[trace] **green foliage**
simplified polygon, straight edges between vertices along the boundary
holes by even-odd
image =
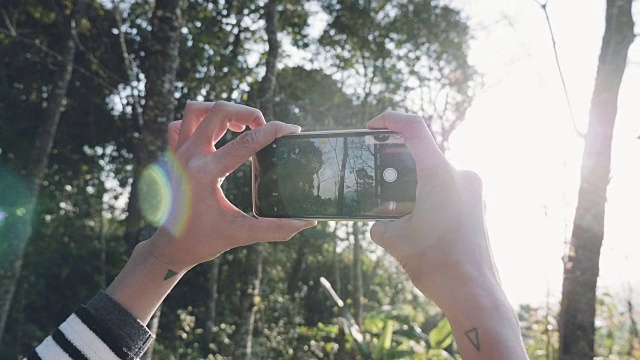
[[[151,76],[140,67],[146,55],[153,1],[123,2],[123,25],[118,28],[114,9],[96,0],[90,1],[85,18],[78,26],[81,48],[76,57],[66,103],[38,203],[37,214],[11,316],[0,349],[0,359],[15,359],[28,352],[70,313],[113,279],[126,260],[129,251],[122,240],[127,199],[132,179],[133,141],[137,135],[133,93],[144,101],[144,80]],[[361,128],[368,119],[390,106],[423,114],[442,145],[462,119],[480,79],[466,59],[470,30],[460,11],[440,2],[399,0],[375,1],[329,0],[320,2],[330,21],[318,40],[309,36],[309,8],[300,0],[285,0],[278,3],[280,37],[313,54],[313,61],[297,68],[279,64],[273,119],[300,124],[307,130]],[[354,311],[353,229],[346,223],[323,223],[283,244],[269,244],[264,247],[263,277],[254,334],[254,353],[258,358],[449,359],[456,357],[450,325],[435,306],[413,290],[402,269],[367,238],[362,244],[363,324],[346,315]],[[15,174],[10,180],[15,183],[29,166],[30,149],[52,86],[56,57],[62,46],[62,26],[68,19],[72,1],[25,1],[1,5],[16,33],[15,37],[4,23],[0,37],[0,171]],[[261,18],[265,1],[187,1],[175,95],[182,107],[188,99],[251,102],[264,69],[266,35]],[[213,340],[207,344],[204,339],[212,282],[209,264],[199,266],[186,275],[164,303],[155,352],[159,359],[228,359],[234,352],[233,338],[240,321],[240,296],[246,280],[246,249],[236,249],[221,255]],[[601,316],[597,337],[600,354],[632,354],[631,327],[623,309],[608,299],[598,305]],[[548,349],[545,323],[554,326],[553,316],[532,308],[521,309],[523,332],[532,359],[543,358],[539,351]],[[226,197],[244,211],[251,211],[251,169],[245,165],[225,179]],[[121,30],[133,62],[135,83],[128,80],[118,36]],[[325,277],[345,303],[342,309],[327,296],[318,279]],[[2,209],[13,211],[16,201],[3,198]],[[8,177],[2,175],[0,186],[9,188]],[[550,349],[557,349],[557,338],[552,335]],[[8,193],[19,198],[18,189]],[[217,147],[232,139],[229,135]]]
[[[558,342],[557,307],[550,305],[543,307],[535,307],[527,305],[523,305],[519,307],[518,316],[520,322],[523,339],[530,359],[555,359],[558,355]]]

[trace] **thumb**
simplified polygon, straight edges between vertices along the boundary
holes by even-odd
[[[371,226],[370,231],[370,235],[372,240],[378,245],[389,251],[388,247],[393,240],[391,238],[396,237],[399,235],[393,230],[397,225],[396,224],[399,220],[394,221],[386,220],[381,220],[376,222]],[[395,234],[395,236],[392,235]]]
[[[180,121],[174,121],[168,124],[168,142],[169,148],[170,150],[175,152],[177,149],[177,144],[181,128],[182,120],[178,120]]]
[[[484,212],[483,191],[483,185],[482,180],[476,172],[465,170],[460,170],[458,173],[458,183],[462,192],[465,194],[466,201],[465,202],[465,208],[472,211],[474,215],[482,216]]]
[[[307,228],[315,226],[317,223],[316,221],[308,220],[284,219],[280,218],[250,218],[251,220],[245,223],[242,231],[245,233],[244,239],[250,239],[250,243],[261,242],[280,242],[289,240],[297,233]]]

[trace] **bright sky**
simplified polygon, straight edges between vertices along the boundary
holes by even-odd
[[[570,235],[577,194],[583,142],[575,134],[563,94],[544,13],[534,0],[451,0],[465,12],[476,32],[471,48],[471,61],[485,76],[486,87],[476,97],[465,122],[452,136],[450,158],[458,166],[478,171],[484,179],[487,204],[489,230],[497,262],[507,294],[513,304],[543,302],[548,290],[556,302],[560,298],[562,279],[562,256],[565,241]],[[620,96],[618,117],[616,123],[611,181],[608,192],[605,238],[602,252],[599,285],[599,289],[620,293],[624,287],[633,286],[635,301],[640,300],[640,230],[637,224],[640,216],[640,140],[635,139],[640,135],[640,41],[636,41],[632,46]],[[579,3],[556,0],[549,0],[548,10],[556,37],[559,54],[578,128],[586,130],[590,100],[604,27],[605,1],[587,0]],[[640,23],[640,9],[636,1],[635,20]]]
[[[548,292],[557,304],[561,295],[564,245],[570,235],[578,190],[583,141],[577,136],[569,114],[556,65],[548,27],[542,10],[535,0],[448,0],[467,16],[475,37],[470,46],[470,60],[484,76],[485,87],[478,93],[462,126],[452,134],[449,159],[460,167],[477,171],[484,179],[489,230],[497,263],[507,295],[514,306],[523,303],[542,304]],[[601,258],[599,290],[621,294],[631,285],[640,309],[640,229],[636,224],[640,217],[640,141],[636,139],[640,134],[640,40],[630,48],[629,61],[622,86],[615,132],[611,179],[608,196],[605,237]],[[603,32],[606,0],[561,1],[549,0],[548,9],[577,127],[582,133],[586,130],[591,97]],[[311,35],[319,36],[328,19],[314,3],[307,3],[317,13],[311,20]],[[310,61],[310,55],[296,50],[286,40],[283,45],[289,56],[285,62]],[[640,23],[640,3],[635,1],[635,20]]]

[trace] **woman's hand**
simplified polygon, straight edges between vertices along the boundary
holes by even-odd
[[[463,358],[469,360],[478,359],[513,360],[526,358],[517,318],[502,289],[493,261],[485,224],[481,181],[478,175],[472,172],[455,170],[448,162],[438,148],[423,119],[419,116],[392,112],[386,112],[369,122],[368,127],[372,129],[386,128],[401,133],[416,162],[417,178],[416,203],[412,213],[398,220],[376,222],[371,229],[371,238],[392,254],[405,269],[416,287],[435,302],[445,313],[451,324],[455,338]]]
[[[372,239],[392,254],[400,262],[416,285],[422,288],[426,295],[437,301],[448,293],[450,288],[466,285],[466,281],[472,281],[478,275],[497,278],[485,229],[482,198],[482,184],[478,175],[468,171],[457,171],[448,162],[437,146],[423,119],[419,116],[388,111],[368,122],[368,127],[374,129],[386,128],[401,133],[409,150],[416,161],[417,179],[416,203],[412,213],[398,220],[377,222],[371,229]]]
[[[315,225],[315,221],[303,221],[288,219],[259,219],[249,216],[232,205],[224,196],[221,185],[227,175],[243,164],[256,152],[282,135],[299,132],[301,127],[274,121],[267,124],[260,111],[246,106],[222,102],[189,102],[185,109],[183,120],[169,124],[169,143],[171,151],[169,166],[172,198],[168,217],[156,235],[149,240],[152,244],[148,247],[151,254],[166,263],[172,270],[177,272],[213,258],[229,249],[258,242],[286,241],[301,230]],[[242,132],[247,125],[250,129],[217,150],[215,144],[227,131]]]
[[[189,102],[186,107],[183,120],[169,124],[170,155],[168,161],[168,172],[170,182],[169,211],[164,223],[153,236],[137,245],[124,268],[104,292],[112,298],[143,323],[147,322],[166,296],[185,273],[194,265],[211,259],[232,248],[258,242],[287,240],[302,229],[315,225],[315,221],[302,221],[287,219],[257,219],[247,215],[235,207],[225,198],[220,186],[227,175],[248,160],[254,153],[280,136],[300,131],[299,127],[278,122],[266,123],[260,111],[249,107],[222,102],[211,103]],[[243,131],[247,125],[252,129],[218,149],[214,146],[227,130],[238,132]],[[150,196],[162,196],[158,191]]]

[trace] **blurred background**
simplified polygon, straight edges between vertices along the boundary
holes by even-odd
[[[478,171],[484,180],[489,232],[505,292],[518,312],[527,349],[531,359],[569,359],[568,345],[594,339],[588,358],[640,359],[640,234],[637,223],[640,212],[640,51],[632,18],[638,19],[638,2],[630,0],[587,1],[481,0],[333,0],[199,1],[2,0],[0,8],[0,359],[19,359],[41,341],[77,307],[107,285],[121,269],[135,244],[151,235],[162,218],[162,199],[139,196],[147,188],[165,182],[157,162],[166,152],[166,123],[181,118],[186,100],[224,100],[259,107],[267,119],[295,123],[307,130],[362,128],[369,119],[388,108],[422,115],[445,154],[458,167]],[[324,222],[284,244],[268,244],[236,249],[194,269],[176,287],[149,325],[158,336],[146,359],[446,359],[459,358],[448,323],[439,309],[414,289],[397,263],[370,241],[367,223]],[[223,186],[228,198],[241,209],[251,212],[250,167],[245,165],[226,179]],[[575,316],[591,334],[576,338],[577,330],[564,323]]]

